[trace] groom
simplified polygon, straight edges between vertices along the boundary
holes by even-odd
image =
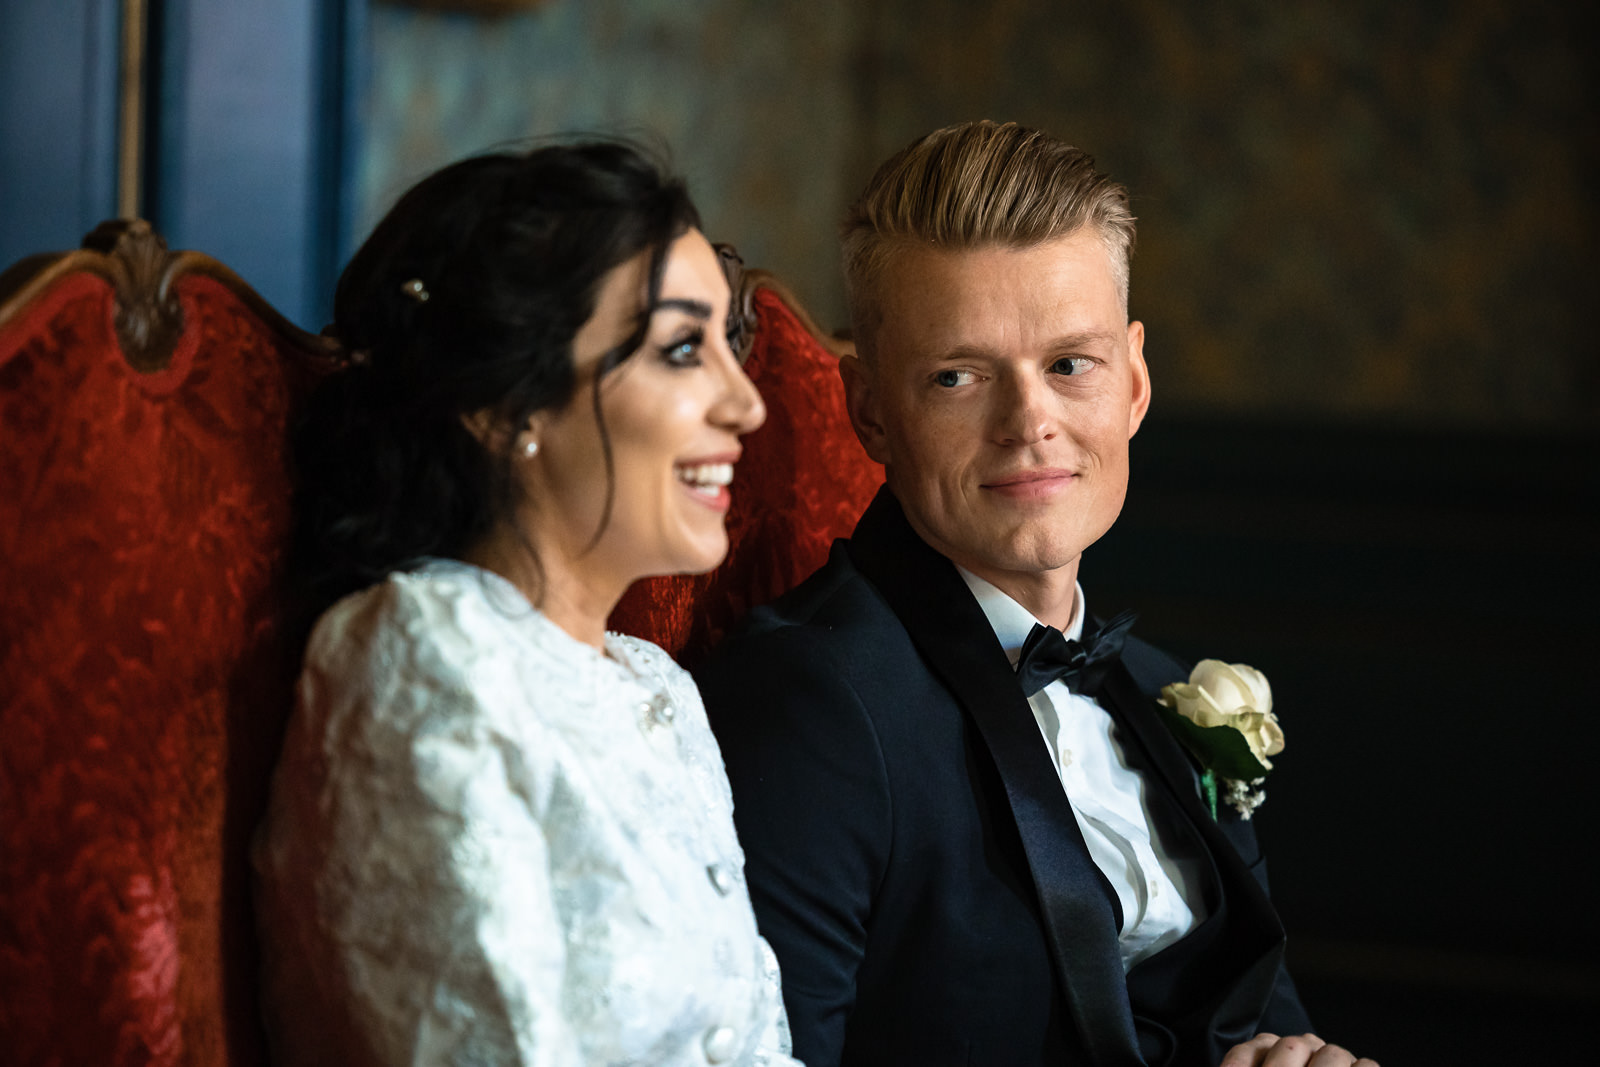
[[[1156,714],[1155,697],[1188,674],[1177,661],[1088,612],[1077,574],[1082,553],[1116,521],[1126,493],[1129,444],[1151,401],[1142,324],[1127,319],[1128,265],[1135,229],[1124,188],[1098,173],[1086,154],[1033,130],[981,121],[934,132],[885,163],[849,214],[844,227],[844,258],[858,356],[841,361],[851,420],[868,454],[885,465],[888,484],[823,568],[779,602],[760,610],[697,676],[726,760],[760,928],[779,955],[796,1055],[810,1064],[1152,1064],[1352,1064],[1350,1054],[1303,1033],[1311,1028],[1282,962],[1284,942],[1252,826],[1225,805],[1214,816],[1201,795],[1199,770]]]

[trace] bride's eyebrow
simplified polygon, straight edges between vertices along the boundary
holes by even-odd
[[[650,309],[651,313],[661,310],[678,310],[700,319],[705,320],[711,318],[712,310],[710,304],[699,300],[684,298],[662,298]]]

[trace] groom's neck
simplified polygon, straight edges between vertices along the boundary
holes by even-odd
[[[1050,570],[1039,572],[1001,570],[956,560],[960,566],[993,585],[1015,601],[1041,622],[1065,632],[1071,628],[1077,608],[1076,594],[1079,557],[1075,557],[1070,563]]]

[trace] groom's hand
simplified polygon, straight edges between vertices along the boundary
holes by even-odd
[[[1224,1058],[1218,1067],[1378,1067],[1376,1061],[1366,1058],[1358,1058],[1341,1047],[1327,1043],[1313,1034],[1283,1037],[1269,1033],[1262,1033],[1245,1043],[1233,1047]]]

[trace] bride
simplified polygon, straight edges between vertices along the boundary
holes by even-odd
[[[740,437],[763,422],[764,406],[727,344],[729,289],[684,188],[628,144],[596,141],[469,159],[428,177],[401,199],[346,268],[336,292],[335,329],[352,363],[319,386],[297,441],[298,574],[324,607],[307,645],[297,702],[254,853],[269,1035],[277,1061],[295,1064],[791,1064],[775,959],[755,928],[721,759],[692,680],[653,644],[605,632],[604,620],[629,584],[644,575],[708,571],[727,553],[724,520]]]

